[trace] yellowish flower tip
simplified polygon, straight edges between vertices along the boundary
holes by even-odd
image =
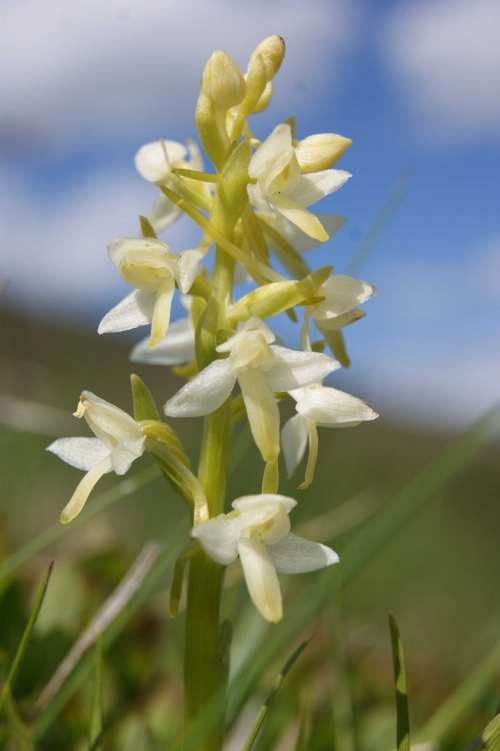
[[[261,55],[266,67],[268,82],[274,77],[278,71],[284,58],[286,48],[285,43],[283,38],[277,35],[273,35],[265,39],[256,47],[251,56],[250,61],[251,65],[254,56]]]
[[[205,95],[209,98],[216,110],[226,111],[242,102],[246,94],[246,82],[235,61],[226,53],[222,51],[215,51],[206,64],[202,79],[202,89]]]
[[[77,409],[73,415],[79,419],[83,417],[85,413],[86,409],[84,403],[83,397],[80,397],[80,401],[79,401]]]

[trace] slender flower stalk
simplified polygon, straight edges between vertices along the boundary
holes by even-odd
[[[190,540],[176,562],[170,612],[175,615],[180,596],[183,570],[188,564],[184,665],[184,751],[221,751],[224,741],[226,688],[221,656],[228,631],[221,637],[220,610],[226,566],[240,560],[250,597],[261,616],[273,624],[286,616],[278,575],[313,571],[338,563],[338,556],[330,548],[292,535],[289,514],[297,501],[279,494],[280,452],[291,475],[310,444],[304,488],[312,482],[318,447],[318,426],[335,427],[358,424],[378,416],[364,402],[322,383],[335,369],[349,364],[341,329],[365,315],[358,307],[375,293],[373,285],[333,273],[332,265],[311,271],[304,256],[342,228],[346,220],[334,214],[315,215],[309,208],[342,187],[351,176],[346,170],[332,169],[352,142],[332,132],[296,139],[294,118],[280,124],[261,142],[251,131],[247,118],[272,104],[275,78],[286,54],[284,40],[276,35],[264,39],[251,54],[245,75],[227,52],[215,51],[203,71],[195,118],[199,140],[215,171],[207,171],[202,153],[193,141],[158,140],[139,148],[134,161],[141,176],[162,191],[148,218],[140,217],[142,237],[121,238],[108,245],[109,258],[133,290],[102,319],[98,333],[120,332],[151,324],[150,337],[139,342],[131,352],[131,361],[170,366],[187,382],[165,403],[163,421],[146,386],[136,375],[132,377],[134,417],[85,390],[75,416],[84,417],[95,437],[59,439],[48,449],[85,474],[61,516],[67,523],[79,513],[99,478],[106,473],[124,474],[142,453],[149,453],[175,491],[189,506],[192,524]],[[227,471],[234,425],[245,418],[262,458],[262,493],[233,500],[231,511],[226,508]],[[197,247],[176,254],[156,235],[169,227],[184,212],[202,231]],[[199,466],[195,476],[174,427],[176,418],[204,416]],[[303,314],[300,352],[278,343],[271,319],[284,312],[296,323]],[[179,292],[189,312],[187,316],[170,324],[172,301]],[[290,396],[298,413],[281,428],[280,402]],[[311,321],[325,338],[311,346],[308,338]],[[240,282],[253,288],[239,297],[234,291]],[[291,278],[272,267],[276,256]],[[214,244],[214,263],[204,266],[205,258]],[[335,358],[321,351],[328,344]]]

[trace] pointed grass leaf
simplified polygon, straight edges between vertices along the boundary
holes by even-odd
[[[89,751],[101,751],[101,743],[103,731],[103,698],[102,694],[103,690],[103,641],[102,632],[98,631],[96,639],[94,665],[94,673],[92,689],[90,718],[89,731]]]
[[[52,572],[54,562],[52,561],[49,566],[43,580],[29,620],[24,632],[6,681],[2,690],[0,697],[0,712],[1,712],[8,693],[12,693],[14,685],[28,648],[36,622],[42,606]]]
[[[500,714],[497,715],[488,725],[483,732],[476,736],[462,751],[497,751],[500,747]]]
[[[252,727],[249,735],[242,750],[243,751],[250,751],[253,746],[257,736],[271,705],[285,678],[290,669],[312,639],[312,634],[301,643],[288,660],[275,680],[271,690],[267,698],[262,706]]]
[[[397,716],[397,751],[409,751],[410,747],[410,732],[408,702],[406,679],[403,650],[399,630],[394,615],[390,612],[389,619],[395,681],[396,704]]]

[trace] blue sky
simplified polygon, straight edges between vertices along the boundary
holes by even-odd
[[[500,397],[500,217],[499,204],[500,144],[500,49],[495,34],[500,25],[500,7],[495,0],[414,0],[410,3],[327,0],[257,2],[220,0],[107,0],[50,0],[42,6],[34,0],[7,0],[0,5],[2,38],[0,94],[3,104],[0,125],[0,274],[11,279],[1,303],[32,315],[54,317],[96,327],[100,318],[127,290],[106,256],[106,244],[114,237],[137,233],[137,214],[147,213],[156,192],[135,173],[132,156],[141,144],[161,137],[177,140],[195,136],[193,110],[203,64],[215,47],[227,50],[244,69],[252,48],[266,35],[279,32],[287,42],[287,57],[275,81],[277,94],[268,110],[254,119],[255,132],[264,138],[279,121],[294,113],[300,137],[319,132],[339,132],[355,141],[339,165],[354,175],[347,185],[317,208],[345,215],[349,224],[315,255],[315,265],[331,262],[341,272],[403,169],[411,164],[416,174],[396,213],[359,275],[378,286],[378,295],[365,306],[368,317],[345,331],[354,363],[349,372],[335,376],[335,383],[369,399],[373,406],[393,418],[456,426],[466,424]],[[194,245],[198,233],[184,219],[163,236],[175,252]]]

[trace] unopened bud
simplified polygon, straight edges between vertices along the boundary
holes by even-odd
[[[285,43],[282,37],[275,35],[265,38],[256,48],[251,55],[250,62],[251,65],[252,59],[257,55],[261,55],[265,63],[267,74],[267,80],[269,81],[275,76],[279,69],[283,60],[285,53]]]
[[[315,172],[331,168],[340,158],[352,143],[351,139],[346,138],[335,134],[319,134],[308,137],[295,145],[295,152],[301,169],[303,173],[308,173]]]
[[[272,97],[274,92],[274,88],[272,82],[268,81],[263,92],[260,97],[253,109],[253,113],[258,113],[264,110],[268,105]]]
[[[212,103],[216,110],[226,111],[242,102],[246,93],[246,84],[243,76],[237,65],[229,55],[222,51],[215,51],[211,56],[205,67],[202,80],[202,90]]]

